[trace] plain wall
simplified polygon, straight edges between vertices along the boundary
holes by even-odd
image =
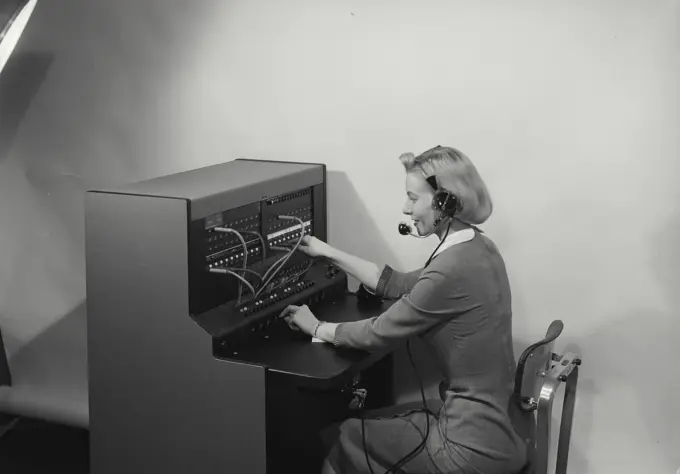
[[[497,243],[508,264],[513,290],[516,352],[542,336],[552,319],[563,319],[566,329],[557,346],[579,350],[583,359],[570,458],[570,473],[674,473],[680,464],[680,371],[674,361],[680,329],[680,212],[678,208],[680,97],[680,2],[658,0],[544,1],[292,1],[67,0],[40,2],[26,32],[0,80],[0,325],[11,356],[85,299],[83,193],[87,189],[152,177],[243,157],[324,162],[330,167],[330,242],[342,249],[405,270],[421,265],[437,242],[400,237],[396,231],[404,198],[404,173],[397,159],[401,152],[419,152],[438,144],[458,147],[471,157],[488,185],[495,202],[494,216],[482,228]],[[401,399],[415,398],[414,376],[406,363],[397,376]],[[429,392],[436,378],[429,371]]]

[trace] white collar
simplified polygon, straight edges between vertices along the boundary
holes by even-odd
[[[473,239],[475,235],[475,230],[471,228],[467,228],[448,235],[444,241],[441,244],[435,253],[432,257],[433,258],[445,250],[457,244],[469,241]]]

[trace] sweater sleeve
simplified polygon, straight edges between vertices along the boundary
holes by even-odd
[[[421,274],[408,294],[403,296],[381,315],[363,320],[338,324],[335,330],[333,344],[340,346],[345,346],[368,351],[376,351],[392,347],[401,341],[415,335],[420,334],[437,325],[447,321],[458,312],[465,310],[469,303],[462,292],[457,290],[458,285],[451,272],[444,272],[433,265]]]
[[[422,268],[406,273],[396,271],[386,264],[379,278],[375,293],[380,296],[390,299],[394,299],[398,298],[412,290],[423,270]]]

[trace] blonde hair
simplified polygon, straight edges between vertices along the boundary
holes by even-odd
[[[399,158],[405,168],[406,172],[420,171],[426,179],[434,175],[439,189],[451,192],[458,198],[460,208],[454,217],[459,220],[474,225],[482,224],[489,218],[493,210],[493,205],[490,195],[484,182],[470,159],[460,151],[454,148],[437,146],[415,157],[413,153],[404,153]]]

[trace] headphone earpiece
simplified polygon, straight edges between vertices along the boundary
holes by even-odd
[[[438,190],[439,187],[436,180],[435,175],[426,177],[426,180],[433,189],[435,191],[432,202],[432,208],[441,212],[448,217],[453,217],[456,212],[460,210],[460,204],[456,195],[444,190]]]
[[[432,205],[433,209],[440,211],[449,217],[453,217],[458,209],[458,200],[456,196],[449,192],[445,191],[437,191],[433,198]]]

